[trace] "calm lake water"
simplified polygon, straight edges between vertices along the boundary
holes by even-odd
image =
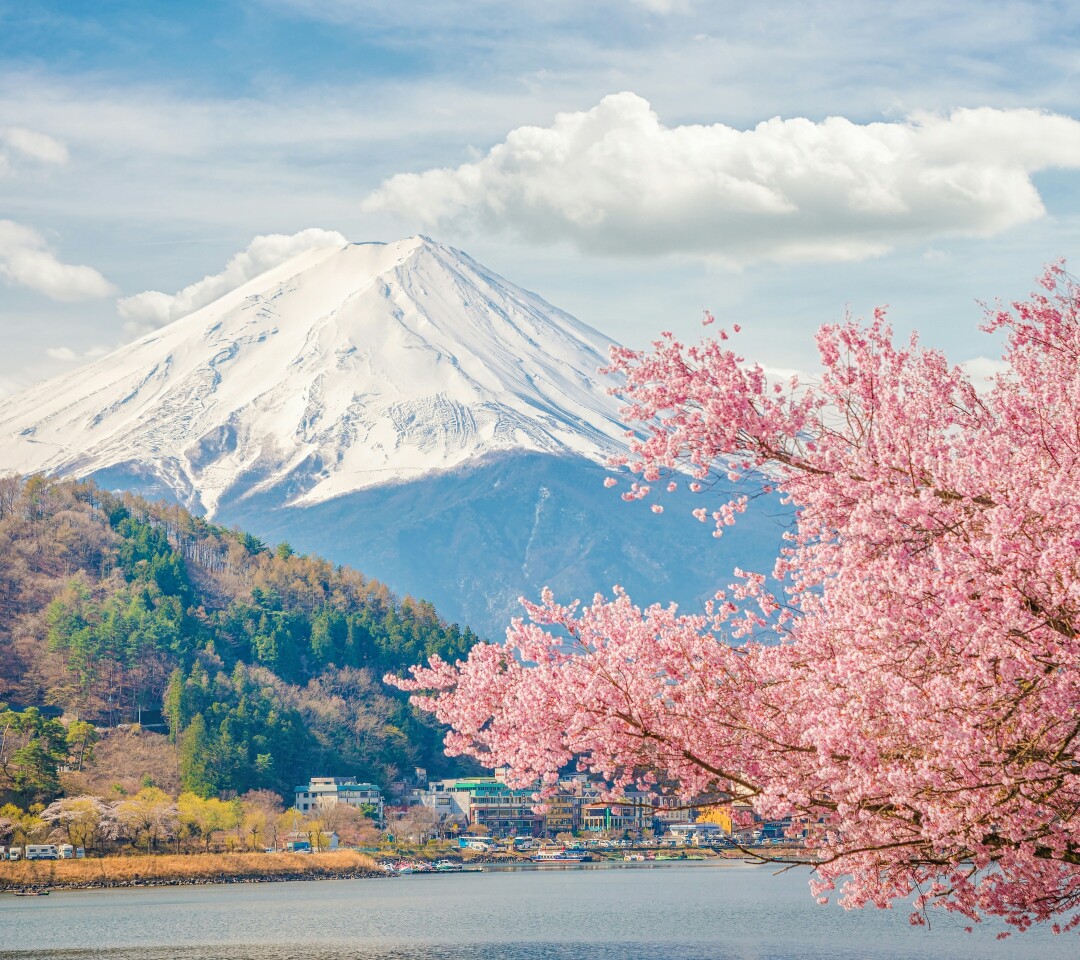
[[[929,930],[908,925],[906,910],[849,912],[816,904],[806,889],[806,873],[774,876],[768,868],[735,863],[602,869],[564,868],[400,878],[53,893],[49,898],[0,897],[0,957],[62,960],[291,960],[473,960],[821,960],[1075,960],[1080,954],[1080,937],[1054,937],[1047,929],[995,941],[996,928],[986,924],[965,935],[962,921],[936,910]]]

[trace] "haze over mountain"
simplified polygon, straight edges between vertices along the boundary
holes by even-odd
[[[620,582],[641,600],[675,599],[696,609],[738,565],[755,567],[754,555],[772,555],[781,526],[761,512],[735,528],[723,551],[677,500],[661,518],[602,489],[603,465],[625,440],[616,405],[597,375],[611,343],[606,337],[443,244],[416,237],[390,244],[367,243],[314,248],[255,278],[220,299],[88,365],[0,402],[0,469],[92,477],[105,486],[173,499],[214,518],[357,566],[401,591],[421,596],[483,633],[499,635],[521,594],[534,595],[545,585],[582,597]]]

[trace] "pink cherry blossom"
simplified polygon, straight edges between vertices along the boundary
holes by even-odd
[[[1020,930],[1041,921],[1063,931],[1080,928],[1080,393],[1080,290],[1054,265],[1029,300],[990,312],[985,330],[1003,335],[1005,371],[981,394],[960,368],[913,338],[898,345],[880,309],[869,322],[825,326],[816,335],[822,366],[820,382],[773,389],[761,367],[747,364],[717,337],[688,347],[665,334],[649,353],[616,348],[610,370],[624,378],[625,417],[638,428],[626,463],[641,479],[626,499],[646,499],[660,476],[686,472],[699,481],[734,476],[743,485],[770,485],[792,509],[794,521],[771,571],[745,571],[701,613],[681,614],[672,606],[636,607],[621,590],[579,606],[560,606],[549,591],[509,626],[506,645],[479,644],[457,665],[434,660],[398,683],[449,727],[447,751],[508,767],[511,783],[550,793],[553,774],[572,761],[603,778],[614,796],[633,785],[747,799],[766,818],[790,817],[807,832],[814,895],[825,899],[836,886],[848,907],[912,901],[915,923],[931,905],[971,917],[998,916]],[[713,504],[709,512],[717,535],[747,508],[746,495]]]

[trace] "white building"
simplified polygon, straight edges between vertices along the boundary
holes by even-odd
[[[375,809],[377,822],[382,824],[384,816],[384,800],[380,787],[374,784],[358,781],[354,778],[326,777],[312,777],[307,785],[296,786],[295,791],[295,808],[304,813],[341,803],[356,807],[369,805]]]

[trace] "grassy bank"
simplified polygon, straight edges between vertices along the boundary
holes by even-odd
[[[372,858],[354,851],[340,850],[316,854],[274,853],[234,853],[114,857],[66,861],[0,862],[0,891],[49,888],[58,889],[278,880],[336,878],[366,876],[380,872]]]

